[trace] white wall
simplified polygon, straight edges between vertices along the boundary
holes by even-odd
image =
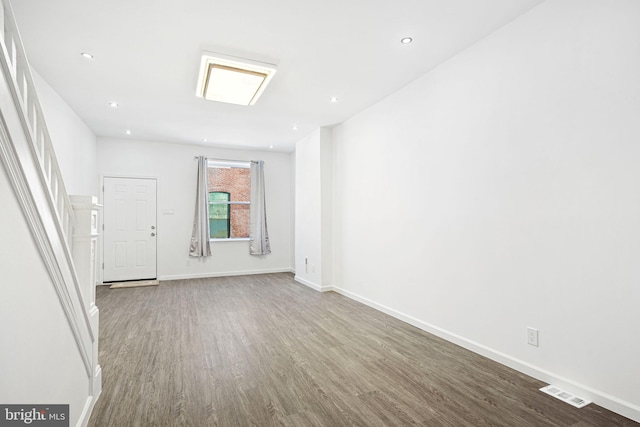
[[[332,165],[333,161],[332,138],[332,130],[328,128],[320,128],[296,143],[295,179],[295,264],[296,280],[317,290],[321,290],[331,285],[332,279],[332,198]]]
[[[291,154],[266,151],[227,150],[201,146],[138,141],[131,139],[118,139],[98,138],[98,169],[101,176],[151,177],[157,179],[158,206],[157,239],[158,248],[157,257],[158,278],[162,280],[195,277],[211,277],[221,275],[290,271],[292,254]],[[188,257],[195,204],[195,186],[197,171],[197,163],[193,158],[198,155],[204,155],[210,158],[241,160],[265,160],[266,199],[268,228],[272,253],[265,256],[249,256],[249,241],[212,242],[212,257],[202,260]]]
[[[3,163],[0,161],[0,199],[2,203],[2,220],[0,224],[0,235],[5,244],[0,245],[0,265],[2,292],[0,300],[0,388],[0,401],[4,404],[70,404],[70,425],[77,425],[81,420],[89,391],[89,380],[68,321],[48,273],[45,267],[6,175]]]
[[[333,178],[334,171],[333,168],[334,159],[333,140],[333,129],[324,127],[320,129],[320,170],[321,174],[320,178],[321,210],[321,266],[322,276],[321,280],[323,288],[332,286],[333,266]]]
[[[48,129],[68,194],[75,195],[98,195],[99,184],[96,161],[96,137],[86,125],[68,105],[48,84],[36,71],[32,69],[33,78]]]
[[[21,404],[38,403],[61,403],[70,405],[70,425],[84,425],[99,393],[100,369],[95,365],[91,345],[97,331],[97,309],[88,314],[84,309],[88,306],[75,286],[62,239],[52,218],[53,211],[48,202],[47,190],[40,177],[36,159],[31,158],[30,144],[24,130],[22,116],[14,102],[4,73],[0,73],[0,106],[3,128],[0,134],[0,199],[2,203],[2,219],[0,229],[3,243],[0,247],[0,266],[2,290],[0,301],[0,340],[2,347],[0,354],[0,402]],[[44,111],[48,122],[54,117],[72,120],[77,117],[70,110],[49,115]],[[65,108],[64,103],[60,99],[58,104],[46,108]],[[68,163],[67,173],[75,166]]]
[[[318,290],[322,288],[322,232],[321,223],[322,219],[321,210],[321,129],[318,129],[296,143],[295,163],[295,266],[296,280]]]
[[[295,236],[295,224],[296,220],[295,211],[296,207],[295,201],[296,181],[295,183],[296,167],[296,151],[290,153],[291,173],[290,179],[291,181],[290,203],[291,213],[291,252],[290,265],[292,266],[292,270],[295,274],[295,267],[296,263],[295,259],[296,255]]]
[[[345,293],[540,378],[553,381],[640,422],[640,342],[638,338],[640,289],[640,119],[640,1],[563,0],[546,2],[378,104],[335,128],[335,200],[334,285]],[[528,346],[525,331],[528,326],[540,329],[540,347]]]

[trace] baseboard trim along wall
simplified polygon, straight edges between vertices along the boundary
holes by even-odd
[[[405,314],[347,290],[334,286],[327,286],[323,287],[296,277],[295,280],[318,291],[334,291],[414,326],[425,331],[511,368],[547,383],[555,385],[573,393],[589,399],[598,405],[636,421],[640,423],[640,407],[629,402],[624,401],[608,394],[568,379],[525,362],[470,340],[413,317]]]
[[[334,290],[332,286],[322,286],[308,280],[302,278],[296,275],[294,278],[295,281],[310,288],[320,292],[325,292],[329,291]]]
[[[157,280],[163,281],[167,281],[189,279],[209,278],[218,277],[252,275],[276,273],[287,273],[291,272],[291,268],[282,268],[280,269],[254,270],[231,271],[223,272],[200,273],[181,275],[169,275],[159,276]]]
[[[77,424],[78,427],[84,427],[88,425],[93,409],[101,393],[101,389],[99,393],[88,397],[86,401],[83,409]],[[96,376],[95,381],[101,381],[101,371],[99,367],[98,367],[95,374]]]

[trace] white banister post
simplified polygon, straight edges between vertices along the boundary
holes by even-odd
[[[74,211],[76,222],[73,232],[73,245],[72,254],[83,302],[87,310],[94,339],[92,346],[92,364],[94,375],[92,382],[92,396],[98,396],[101,391],[101,370],[98,360],[98,341],[99,311],[95,304],[96,273],[99,230],[98,212],[103,207],[97,203],[98,199],[94,196],[69,196]]]
[[[96,270],[96,265],[97,243],[99,235],[98,226],[98,213],[101,208],[95,196],[70,196],[73,209],[76,218],[76,222],[73,233],[73,249],[72,253],[77,275],[80,285],[82,296],[88,310],[95,302]]]

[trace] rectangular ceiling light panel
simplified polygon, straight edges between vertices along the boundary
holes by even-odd
[[[198,83],[197,96],[208,100],[243,105],[254,105],[275,73],[275,65],[220,55],[213,56],[205,53],[202,58]]]

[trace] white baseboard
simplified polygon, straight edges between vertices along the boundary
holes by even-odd
[[[320,287],[314,284],[303,281],[296,276],[295,280],[312,288],[319,291],[332,290],[352,299],[362,303],[432,334],[518,371],[545,382],[565,389],[590,400],[596,404],[640,423],[640,406],[620,399],[598,390],[594,389],[505,354],[493,349],[413,317],[354,293],[336,286]]]
[[[95,370],[94,374],[92,395],[87,397],[80,417],[77,423],[77,427],[85,427],[87,426],[94,407],[100,395],[102,390],[101,384],[101,367],[98,365]]]
[[[321,286],[317,284],[302,278],[296,275],[295,274],[294,279],[295,281],[308,287],[317,291],[322,292],[322,288]]]
[[[159,276],[157,280],[164,281],[178,280],[203,278],[224,277],[233,276],[252,275],[276,273],[291,272],[291,268],[281,268],[279,269],[255,270],[232,271],[222,272],[201,273],[191,274],[175,275],[171,275]]]
[[[88,424],[92,411],[92,409],[95,404],[95,400],[92,396],[88,396],[86,400],[80,417],[76,425],[79,427],[84,427]]]
[[[302,278],[298,275],[294,276],[294,280],[310,288],[320,292],[325,292],[333,290],[333,286],[323,286]]]
[[[94,397],[94,403],[100,395],[102,391],[102,373],[101,366],[97,365],[95,369],[93,381],[93,388],[92,393]]]

